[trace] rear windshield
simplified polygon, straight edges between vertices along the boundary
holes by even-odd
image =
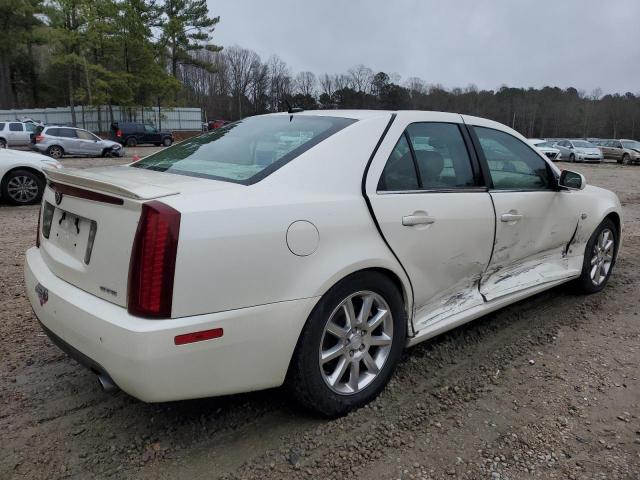
[[[286,115],[250,117],[166,148],[131,165],[132,167],[233,182],[247,185],[255,183],[335,133],[354,122],[354,119],[320,116]]]

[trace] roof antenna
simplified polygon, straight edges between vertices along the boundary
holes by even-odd
[[[284,99],[284,101],[287,107],[287,113],[291,114],[296,113],[298,113],[304,111],[304,109],[300,107],[292,107],[290,103],[287,99]]]

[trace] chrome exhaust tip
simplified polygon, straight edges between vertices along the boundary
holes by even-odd
[[[118,388],[111,378],[107,375],[103,374],[98,374],[98,380],[101,387],[105,392],[112,392],[117,390]]]

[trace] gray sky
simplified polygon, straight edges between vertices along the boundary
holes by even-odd
[[[564,88],[570,86],[590,91],[599,86],[606,92],[640,92],[640,0],[319,0],[208,0],[210,11],[222,17],[214,36],[215,43],[225,46],[236,44],[255,50],[265,61],[271,54],[278,54],[295,72],[309,70],[315,73],[341,73],[361,62],[375,71],[396,72],[404,79],[416,75],[431,83],[440,83],[449,88],[474,83],[481,88],[495,89],[504,84],[520,87],[552,85]]]

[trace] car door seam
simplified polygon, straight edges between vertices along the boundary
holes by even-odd
[[[361,191],[371,217],[374,224],[381,238],[404,272],[409,284],[412,298],[414,297],[414,291],[412,283],[408,273],[404,266],[386,238],[375,215],[371,202],[366,191],[366,182],[371,164],[394,121],[397,116],[397,113],[392,113],[391,117],[374,148],[365,167],[361,184]],[[413,323],[414,309],[412,304],[411,312],[407,312],[409,317],[408,322],[413,331]],[[412,336],[416,333],[414,332],[408,336]]]

